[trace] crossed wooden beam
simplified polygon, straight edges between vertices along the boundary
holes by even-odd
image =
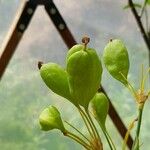
[[[17,46],[19,43],[33,16],[37,7],[37,6],[42,5],[44,6],[45,10],[59,33],[61,37],[69,49],[70,48],[77,43],[76,42],[72,34],[66,24],[63,18],[52,0],[29,0],[24,2],[22,7],[18,18],[14,25],[14,26],[8,38],[3,47],[3,52],[0,58],[0,80],[4,74],[5,71],[7,66],[15,51]],[[108,96],[103,87],[100,90],[104,92],[108,98],[110,107],[109,108],[109,115],[112,121],[116,127],[122,137],[123,138],[124,138],[127,131],[126,127],[125,126],[120,117],[115,109]],[[131,136],[130,135],[127,144],[130,149],[131,149],[133,142],[133,140]]]

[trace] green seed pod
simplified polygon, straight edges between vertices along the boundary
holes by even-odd
[[[67,64],[67,71],[69,76],[69,80],[70,92],[73,99],[79,104],[86,108],[88,107],[89,101],[93,98],[99,87],[101,79],[102,69],[101,63],[99,58],[95,50],[90,48],[87,48],[85,44],[84,46],[81,46],[79,50],[73,53],[68,57]]]
[[[103,58],[104,62],[104,63],[106,67],[109,72],[113,77],[121,82],[126,85],[127,83],[127,81],[126,81],[129,69],[129,59],[127,50],[125,46],[121,40],[115,39],[116,40],[111,40],[106,46],[104,50]]]
[[[43,64],[40,69],[40,74],[43,80],[48,87],[55,93],[67,99],[71,102],[74,103],[72,100],[69,89],[68,77],[67,73],[62,67],[57,64],[53,63],[46,63],[48,64]]]
[[[67,56],[67,61],[71,55],[76,52],[82,50],[80,49],[84,49],[84,45],[78,44],[75,45],[68,51]]]
[[[91,101],[92,108],[94,115],[96,119],[99,123],[102,128],[105,129],[105,125],[106,119],[108,112],[109,106],[109,102],[107,98],[104,93],[96,93],[96,94],[92,100]]]
[[[43,110],[39,117],[39,122],[41,126],[41,129],[45,131],[48,131],[54,129],[58,129],[62,131],[64,134],[65,130],[62,120],[60,116],[60,114],[56,107],[52,106],[49,106],[49,107]]]

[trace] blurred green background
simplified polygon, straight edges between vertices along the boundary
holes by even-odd
[[[47,62],[51,61],[59,64],[65,67],[65,57],[68,49],[67,48],[60,37],[53,24],[45,12],[44,7],[40,6],[36,11],[30,24],[14,54],[0,83],[0,150],[70,150],[77,150],[82,149],[79,145],[66,138],[58,131],[47,132],[47,133],[41,131],[38,122],[38,117],[41,111],[50,104],[54,104],[61,112],[64,120],[67,120],[72,123],[83,131],[85,131],[85,128],[80,120],[79,114],[73,106],[66,100],[58,96],[50,91],[41,80],[37,66],[37,62],[40,60]],[[144,42],[139,32],[133,16],[129,10],[123,10],[123,7],[128,1],[110,0],[90,0],[80,1],[66,0],[64,1],[54,0],[55,3],[77,41],[80,42],[82,36],[86,34],[90,36],[91,40],[90,47],[94,47],[100,56],[102,56],[104,46],[110,38],[118,38],[122,39],[128,48],[131,65],[129,74],[129,78],[134,87],[138,88],[139,84],[139,76],[141,64],[144,64],[145,68],[148,68],[148,53]],[[117,81],[111,78],[109,74],[104,69],[102,83],[116,108],[126,125],[128,125],[136,116],[136,108],[133,99],[128,90],[127,90]],[[22,1],[18,0],[0,0],[0,46],[1,46],[4,41],[13,20]],[[142,150],[149,150],[149,144],[150,136],[149,132],[150,124],[149,115],[150,111],[148,102],[144,111],[143,122],[141,132],[142,146]],[[108,129],[117,146],[120,150],[122,142],[120,136],[113,125],[109,117],[108,116],[107,125]],[[104,145],[105,149],[108,149],[106,142],[104,138]],[[2,54],[2,49],[0,48],[0,54]]]

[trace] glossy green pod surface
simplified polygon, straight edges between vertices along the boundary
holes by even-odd
[[[40,74],[43,80],[48,87],[55,93],[67,99],[73,103],[75,103],[72,100],[69,89],[68,77],[67,73],[62,67],[57,64],[53,63],[46,63],[48,64],[43,64],[40,69]]]
[[[126,81],[129,69],[129,59],[127,50],[124,44],[121,40],[116,39],[111,41],[106,45],[105,49],[104,47],[104,52],[103,57],[104,63],[106,67],[109,72],[113,77],[121,82],[126,85],[127,83],[127,81]]]
[[[70,56],[76,52],[82,50],[80,49],[84,49],[84,46],[81,44],[77,44],[75,45],[70,49],[69,50],[67,54],[67,59],[65,60],[68,60]]]
[[[60,116],[60,114],[56,107],[52,106],[48,106],[50,107],[44,109],[40,115],[39,118],[39,120],[41,127],[42,130],[47,131],[55,129],[58,129],[62,131],[63,132],[65,132],[65,130],[62,120]]]
[[[90,48],[87,48],[84,50],[83,46],[80,46],[80,51],[79,49],[71,54],[68,58],[67,61],[67,70],[69,77],[69,82],[70,92],[73,99],[79,104],[87,108],[90,100],[93,98],[99,87],[101,79],[102,69],[101,63],[99,58],[95,50]]]
[[[92,100],[91,101],[93,112],[95,117],[98,121],[103,129],[105,129],[105,125],[106,119],[108,112],[109,106],[109,102],[107,98],[104,93],[96,93],[96,94]]]

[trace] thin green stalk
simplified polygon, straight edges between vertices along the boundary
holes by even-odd
[[[94,126],[92,127],[96,134],[99,139],[100,139],[100,137],[96,127],[89,113],[89,111],[85,109],[85,113],[86,112],[90,122],[91,122],[91,126]]]
[[[92,125],[90,120],[84,111],[80,108],[80,110],[86,119],[91,129],[95,139],[97,139],[97,136],[95,131]]]
[[[84,115],[81,108],[78,106],[78,110],[86,126],[89,133],[91,137],[94,137],[89,127],[89,125],[88,125]]]
[[[68,132],[64,135],[67,136],[72,139],[74,140],[84,147],[88,150],[92,150],[91,149],[90,145],[89,145],[83,140],[78,136],[73,133],[70,132],[70,131],[66,131]]]
[[[140,105],[138,109],[138,121],[137,126],[136,135],[133,145],[132,150],[136,150],[136,149],[139,145],[139,138],[141,125],[142,119],[143,110],[144,106],[144,103]]]
[[[114,149],[115,150],[116,150],[115,144],[114,143],[112,139],[108,133],[107,130],[105,130],[106,134],[112,145]]]
[[[111,143],[105,131],[102,129],[103,132],[106,139],[111,150],[113,150],[112,144]]]
[[[104,135],[108,143],[111,150],[117,150],[116,149],[115,144],[113,142],[109,134],[106,129],[102,126],[100,122],[98,122],[100,127],[101,128]],[[96,119],[95,116],[94,118]],[[93,114],[92,113],[92,115],[93,115]],[[97,119],[97,121],[98,121],[98,120]],[[113,149],[113,148],[114,148],[115,149]]]
[[[139,137],[140,131],[142,119],[143,110],[144,104],[142,104],[139,108],[139,114],[137,128],[136,137],[140,138]]]
[[[131,93],[131,95],[132,93],[135,98],[136,96],[136,92],[131,84],[124,75],[120,72],[121,76],[124,78],[127,83],[126,86],[129,90]]]
[[[65,121],[67,124],[75,130],[84,138],[90,143],[92,142],[81,132],[75,127],[71,124],[69,122]]]
[[[136,97],[136,93],[134,89],[130,83],[129,82],[126,86],[134,97]]]
[[[116,150],[116,148],[110,136],[107,131],[101,124],[100,122],[99,124],[105,137],[108,143],[111,150]]]
[[[128,140],[130,133],[134,126],[136,121],[139,119],[137,118],[133,120],[130,124],[126,133],[123,141],[122,150],[125,150],[127,145]]]
[[[97,129],[92,119],[92,117],[91,117],[89,112],[88,109],[84,109],[86,114],[84,114],[88,116],[87,117],[89,120],[89,124],[90,122],[92,129],[93,127],[93,132],[94,132],[96,137],[94,138],[98,139],[99,144],[102,145],[102,142]]]
[[[150,69],[149,67],[144,77],[143,78],[142,83],[141,90],[144,90],[144,86],[147,78],[150,71]]]
[[[144,104],[142,104],[139,108],[139,114],[137,127],[136,136],[139,137],[141,125],[142,120],[143,108]]]

